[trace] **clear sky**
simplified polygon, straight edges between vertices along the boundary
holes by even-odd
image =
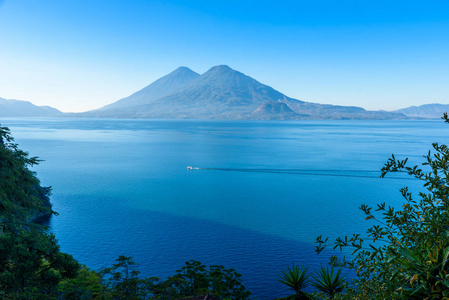
[[[49,105],[64,111],[83,111],[100,107],[127,96],[181,66],[186,66],[201,74],[214,65],[225,64],[271,86],[290,97],[312,102],[359,106],[369,109],[384,109],[389,110],[428,103],[449,103],[449,1],[413,0],[404,1],[322,0],[274,0],[268,1],[220,0],[0,0],[0,98],[28,100],[38,105]]]

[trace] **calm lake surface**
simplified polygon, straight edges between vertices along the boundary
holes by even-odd
[[[35,168],[44,186],[53,186],[52,202],[59,216],[51,218],[51,226],[63,250],[94,270],[112,264],[119,255],[133,256],[144,276],[170,276],[188,260],[195,259],[207,264],[222,264],[243,274],[244,285],[259,299],[270,299],[290,294],[277,280],[280,270],[294,261],[315,267],[328,261],[328,254],[316,256],[314,241],[318,235],[333,237],[362,233],[370,224],[358,208],[362,204],[376,204],[384,201],[393,206],[400,206],[402,200],[399,191],[402,186],[410,186],[414,192],[420,190],[420,182],[406,179],[406,174],[394,174],[385,179],[379,179],[380,169],[393,152],[399,158],[409,157],[410,163],[421,163],[432,142],[448,143],[449,127],[440,120],[415,121],[241,121],[64,119],[0,119],[1,126],[8,126],[20,147],[45,161]],[[187,170],[187,166],[209,169]]]

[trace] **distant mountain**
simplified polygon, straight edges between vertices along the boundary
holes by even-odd
[[[179,68],[167,75],[157,80],[144,88],[129,96],[96,110],[89,112],[93,115],[103,116],[104,115],[109,116],[111,115],[122,114],[124,109],[150,104],[156,100],[176,92],[194,79],[200,76],[199,74],[186,67],[179,67]]]
[[[403,114],[387,112],[370,112],[358,107],[327,105],[306,102],[288,97],[272,88],[259,82],[252,78],[225,65],[211,67],[205,74],[200,75],[185,67],[181,67],[128,97],[99,109],[80,114],[79,116],[133,118],[200,118],[223,119],[380,119],[405,118]]]
[[[277,101],[287,100],[286,96],[268,86],[262,84],[252,78],[245,75],[226,66],[216,66],[192,81],[181,90],[165,97],[161,98],[149,105],[138,107],[136,114],[137,117],[174,117],[197,118],[239,119],[246,118],[261,105],[269,101]]]
[[[49,106],[37,106],[28,101],[24,101],[8,99],[0,98],[0,117],[41,117],[58,116],[63,114],[62,112],[56,109]]]
[[[429,104],[418,106],[412,106],[410,107],[397,110],[395,112],[401,113],[407,116],[413,117],[430,118],[441,118],[445,112],[449,112],[449,104],[438,104],[434,103],[436,104]]]

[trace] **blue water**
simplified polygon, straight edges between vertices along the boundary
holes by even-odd
[[[144,275],[164,278],[172,274],[191,258],[207,264],[219,264],[234,268],[243,275],[244,284],[258,299],[270,299],[290,294],[276,279],[281,269],[294,261],[314,267],[327,261],[329,253],[317,256],[314,252],[314,240],[319,235],[333,237],[362,232],[370,225],[358,208],[362,204],[373,204],[385,201],[394,206],[401,203],[400,188],[407,185],[417,192],[420,182],[402,179],[407,176],[389,176],[400,179],[379,179],[380,169],[393,152],[398,157],[409,157],[412,163],[420,163],[433,142],[448,142],[449,128],[441,121],[235,121],[60,119],[1,119],[1,125],[9,127],[21,148],[45,161],[35,168],[42,183],[53,187],[52,203],[59,216],[51,218],[51,226],[64,252],[70,253],[81,262],[94,269],[109,265],[121,254],[134,257]],[[219,170],[187,170],[187,166],[223,169]],[[245,169],[257,169],[247,173]]]

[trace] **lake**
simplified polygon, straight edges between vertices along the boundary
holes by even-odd
[[[44,160],[35,170],[44,185],[54,188],[51,200],[60,216],[52,217],[51,226],[63,250],[94,270],[112,264],[119,255],[133,256],[144,276],[170,276],[188,260],[195,259],[207,264],[221,264],[242,274],[245,286],[259,299],[271,299],[290,294],[277,280],[280,270],[294,262],[303,263],[313,268],[328,261],[329,253],[316,256],[314,241],[318,235],[333,237],[363,233],[371,223],[358,208],[362,204],[374,204],[384,202],[397,207],[402,201],[399,188],[410,185],[412,191],[420,190],[420,181],[408,180],[405,174],[394,174],[380,180],[380,169],[393,152],[399,158],[409,158],[411,164],[421,163],[432,142],[448,143],[449,127],[439,120],[353,121],[227,121],[205,120],[133,120],[42,118],[31,119],[5,118],[0,120],[1,125],[9,127],[20,148]],[[201,168],[188,170],[187,166]]]

